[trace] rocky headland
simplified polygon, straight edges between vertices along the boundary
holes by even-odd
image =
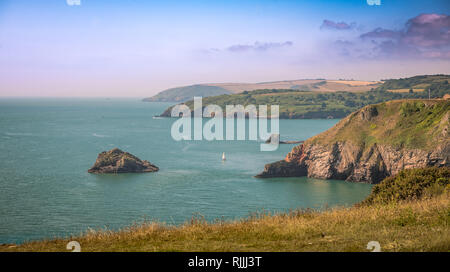
[[[450,101],[442,100],[398,100],[367,106],[351,114],[326,131],[305,141],[304,143],[293,148],[283,160],[266,165],[263,172],[256,176],[261,178],[274,177],[294,177],[305,176],[323,179],[334,179],[377,184],[386,177],[396,174],[403,169],[433,166],[439,167],[450,166],[450,128],[449,123],[450,111]]]
[[[280,135],[278,134],[273,134],[264,142],[267,143],[272,143],[273,140],[273,143],[284,144],[299,144],[305,142],[303,141],[291,141],[293,140],[284,141],[280,140]]]
[[[107,151],[102,152],[99,154],[95,163],[88,171],[90,173],[133,173],[154,172],[159,170],[158,167],[145,160],[142,160],[131,154],[123,151],[115,147],[114,149]]]

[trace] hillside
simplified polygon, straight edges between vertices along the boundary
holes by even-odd
[[[145,102],[184,102],[193,99],[194,96],[200,96],[204,97],[221,95],[226,94],[231,94],[231,92],[221,87],[216,86],[200,85],[194,85],[190,86],[173,88],[163,91],[152,97],[142,99]]]
[[[341,142],[350,141],[356,145],[361,147],[368,148],[375,144],[389,144],[396,148],[407,148],[411,149],[418,148],[426,150],[432,150],[444,142],[448,142],[450,134],[449,120],[450,116],[450,101],[442,100],[397,100],[374,105],[367,106],[342,120],[332,128],[308,140],[309,142],[324,145],[331,145],[335,142]]]
[[[410,90],[420,90],[422,91],[430,89],[432,90],[443,89],[448,88],[450,77],[449,75],[420,75],[422,76],[417,76],[406,78],[395,79],[391,79],[383,80],[385,82],[381,86],[376,89],[381,91]]]
[[[293,252],[330,251],[344,252],[349,251],[368,252],[367,246],[370,241],[378,241],[382,251],[450,251],[450,172],[449,168],[439,169],[427,169],[404,171],[396,177],[391,177],[374,187],[371,194],[363,203],[347,208],[340,207],[323,211],[299,210],[274,215],[259,213],[242,220],[211,223],[195,218],[181,226],[175,227],[157,223],[149,223],[141,225],[134,225],[117,232],[103,230],[87,232],[83,235],[68,238],[31,242],[20,245],[0,245],[0,251],[52,251],[67,252],[66,246],[69,241],[79,241],[82,252],[95,251],[187,251],[196,252],[229,251],[289,251]],[[404,197],[396,199],[388,196],[392,187]],[[409,195],[410,188],[414,188],[421,193]]]
[[[309,91],[330,92],[340,91],[359,92],[364,92],[376,87],[380,86],[380,82],[344,80],[327,80],[317,79],[315,80],[291,80],[270,82],[254,83],[222,83],[200,84],[169,89],[163,91],[152,97],[143,99],[143,101],[154,102],[184,102],[193,99],[194,96],[200,96],[204,97],[215,96],[223,94],[232,94],[239,93],[262,89],[283,89]]]
[[[264,171],[257,177],[273,177],[306,176],[327,179],[339,179],[357,182],[378,183],[387,176],[393,175],[406,168],[433,166],[450,166],[450,100],[397,100],[374,105],[367,106],[349,115],[330,129],[305,141],[302,145],[294,147],[284,160],[266,165]]]
[[[328,80],[326,84],[313,83],[318,89],[312,87],[303,86],[304,90],[290,89],[266,89],[251,91],[252,92],[245,91],[239,94],[214,96],[203,99],[203,107],[211,104],[220,105],[224,110],[226,105],[246,105],[250,104],[259,105],[280,105],[280,119],[301,119],[324,118],[342,118],[355,111],[367,105],[379,103],[392,100],[405,99],[418,99],[426,98],[430,95],[431,98],[441,98],[446,94],[450,94],[450,76],[444,75],[437,75],[435,76],[421,76],[403,79],[388,80],[381,85],[368,91],[362,92],[337,91],[333,92],[329,91],[320,91],[320,89],[330,83]],[[170,117],[171,106],[160,116]],[[193,109],[193,100],[184,103]],[[417,91],[419,87],[427,89],[427,91]],[[397,92],[394,90],[405,90],[409,90],[406,92]],[[350,80],[345,82],[350,85]],[[412,92],[408,91],[413,88]]]

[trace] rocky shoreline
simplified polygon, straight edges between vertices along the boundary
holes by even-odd
[[[343,143],[335,143],[331,148],[315,144],[302,144],[293,148],[284,160],[265,165],[264,171],[256,176],[260,178],[277,177],[290,177],[307,176],[312,178],[345,180],[355,182],[374,183],[378,183],[386,177],[396,174],[403,169],[435,166],[437,167],[450,166],[450,145],[440,146],[432,151],[426,151],[418,149],[398,149],[388,145],[380,145],[376,144],[366,150],[349,143],[341,142]]]
[[[299,144],[305,142],[303,141],[294,141],[290,140],[286,141],[281,141],[280,139],[280,135],[278,134],[273,134],[264,142],[267,143],[272,143],[272,139],[274,142],[274,143],[283,144]]]
[[[292,149],[283,160],[266,165],[262,173],[255,176],[260,178],[279,177],[297,177],[304,176],[323,179],[334,179],[377,184],[386,177],[396,174],[403,169],[434,166],[439,167],[450,167],[450,154],[449,115],[450,102],[407,102],[397,101],[363,108],[342,120],[331,129],[310,139]],[[407,137],[404,143],[389,143],[389,137],[394,133]],[[418,132],[416,138],[407,135],[415,129],[427,125],[422,133]],[[424,142],[423,146],[415,147],[409,146],[408,143]],[[407,119],[411,116],[405,116],[405,112],[410,112],[413,122]],[[382,112],[395,112],[387,116]],[[426,120],[431,116],[435,119]],[[399,135],[393,138],[398,139]]]

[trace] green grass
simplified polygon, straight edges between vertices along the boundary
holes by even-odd
[[[329,145],[339,142],[351,141],[356,145],[369,148],[374,144],[386,144],[398,148],[418,148],[424,150],[430,150],[443,143],[449,141],[449,121],[450,101],[442,100],[396,100],[368,106],[353,113],[341,121],[335,126],[327,131],[316,136],[307,141],[324,145]]]

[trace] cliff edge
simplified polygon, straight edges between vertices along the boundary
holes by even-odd
[[[450,127],[449,123],[450,113],[450,101],[442,100],[398,100],[367,106],[351,114],[326,131],[309,139],[302,144],[294,147],[284,160],[266,165],[263,172],[256,176],[261,178],[274,177],[290,177],[305,176],[323,179],[335,179],[376,184],[388,176],[394,175],[403,169],[433,166],[439,167],[450,166]]]

